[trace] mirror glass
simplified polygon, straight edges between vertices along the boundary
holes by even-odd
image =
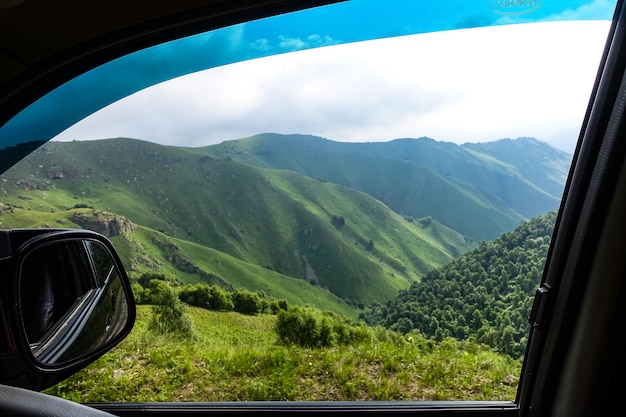
[[[23,258],[20,271],[18,302],[25,334],[34,357],[43,365],[56,365],[76,360],[100,349],[122,332],[128,320],[128,301],[118,268],[106,247],[94,240],[82,239],[68,239],[39,245]]]

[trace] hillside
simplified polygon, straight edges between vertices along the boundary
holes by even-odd
[[[46,143],[1,177],[0,227],[78,227],[98,230],[113,239],[132,277],[153,271],[165,273],[174,281],[250,288],[298,304],[308,303],[355,317],[358,310],[375,301],[383,304],[435,269],[448,264],[490,236],[509,231],[535,214],[557,208],[567,169],[568,155],[534,139],[501,140],[493,143],[456,145],[427,139],[400,139],[385,143],[341,143],[311,136],[266,134],[203,148],[170,147],[133,139]]]
[[[454,337],[461,340],[471,337],[517,359],[523,355],[529,330],[528,318],[535,290],[539,285],[556,217],[555,211],[538,216],[491,242],[484,242],[475,249],[440,269],[431,271],[422,281],[413,283],[408,290],[402,290],[397,297],[383,305],[376,303],[361,317],[372,326],[378,324],[405,333],[417,329],[426,336],[441,340],[446,337]]]
[[[219,159],[202,154],[196,149],[168,147],[131,139],[112,139],[99,141],[46,144],[5,174],[1,186],[4,204],[0,218],[3,227],[31,227],[42,226],[95,228],[103,217],[112,216],[119,223],[130,222],[132,230],[123,230],[112,236],[130,272],[138,274],[152,270],[163,271],[184,282],[205,281],[266,291],[296,303],[324,301],[326,308],[330,298],[335,297],[336,311],[345,312],[344,300],[353,306],[362,306],[376,300],[387,300],[435,267],[442,266],[474,246],[461,235],[429,218],[417,219],[402,217],[367,194],[333,183],[291,172],[256,167],[230,159]],[[305,291],[290,284],[295,280],[315,290]]]
[[[543,190],[554,196],[560,197],[563,192],[563,185],[568,173],[571,162],[571,156],[557,149],[551,147],[533,138],[521,138],[516,140],[508,139],[502,139],[494,142],[478,143],[465,143],[461,147],[481,154],[488,155],[513,167],[522,176]]]
[[[258,166],[291,170],[339,184],[364,192],[383,202],[399,214],[418,218],[429,216],[477,242],[494,239],[502,233],[511,230],[523,221],[558,208],[571,160],[570,155],[536,139],[524,138],[480,144],[456,145],[427,138],[411,139],[399,139],[382,143],[343,143],[317,137],[302,135],[264,134],[198,149],[198,151],[219,158],[229,158]]]

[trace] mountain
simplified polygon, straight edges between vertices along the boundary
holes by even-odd
[[[296,171],[314,178],[319,178],[364,192],[383,202],[399,214],[419,218],[428,216],[478,242],[493,239],[532,217],[558,208],[572,156],[530,137],[486,143],[458,145],[426,138],[412,139],[399,139],[382,143],[343,143],[312,136],[296,135],[261,134],[251,137],[198,149],[198,151],[219,158],[227,158],[262,167]]]
[[[483,242],[510,230],[536,214],[557,209],[570,156],[534,139],[504,140],[492,143],[458,145],[426,139],[400,139],[385,143],[341,143],[313,136],[265,134],[202,148],[164,146],[140,140],[120,138],[107,140],[46,143],[2,176],[0,214],[1,227],[81,227],[101,231],[112,238],[132,276],[153,271],[167,273],[174,281],[215,283],[227,287],[244,287],[299,304],[308,303],[355,316],[355,308],[392,299],[399,292]]]
[[[545,143],[533,138],[519,138],[515,140],[507,138],[492,142],[476,143],[464,143],[462,147],[480,154],[487,155],[513,167],[522,176],[543,190],[554,196],[561,197],[571,162],[571,155],[549,146]]]
[[[109,139],[100,141],[52,142],[45,144],[4,174],[0,189],[4,196],[0,219],[4,227],[83,227],[114,231],[112,238],[130,271],[135,275],[154,270],[163,271],[185,282],[206,281],[263,291],[300,303],[307,303],[301,285],[306,283],[311,304],[322,298],[327,306],[332,295],[337,303],[346,302],[354,306],[362,306],[376,300],[387,300],[434,268],[444,265],[475,246],[460,234],[430,218],[403,217],[370,195],[342,185],[291,171],[263,168],[230,158],[218,158],[203,149],[164,146],[133,139]],[[299,292],[291,295],[285,288]]]

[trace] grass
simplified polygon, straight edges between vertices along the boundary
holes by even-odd
[[[137,323],[131,335],[113,350],[82,371],[45,392],[79,402],[245,401],[263,400],[303,401],[436,400],[514,400],[517,388],[514,376],[520,375],[521,363],[472,343],[463,343],[448,339],[439,344],[415,334],[406,338],[381,330],[379,335],[368,342],[355,345],[313,349],[279,345],[272,329],[276,317],[268,315],[247,316],[236,313],[212,312],[196,308],[189,308],[198,336],[195,340],[184,340],[152,334],[146,329],[151,313],[150,306],[139,306]]]

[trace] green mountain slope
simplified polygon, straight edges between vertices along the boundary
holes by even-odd
[[[528,318],[535,290],[539,285],[556,218],[556,212],[550,212],[542,216],[538,216],[493,241],[481,243],[478,247],[447,265],[431,272],[419,282],[413,283],[409,289],[401,291],[397,297],[383,305],[375,304],[361,317],[371,324],[379,324],[406,333],[416,328],[427,336],[439,339],[450,336],[463,340],[471,336],[479,342],[487,344],[501,352],[517,358],[523,355],[529,330]]]
[[[200,149],[205,153],[222,158],[226,157],[258,166],[292,170],[347,186],[371,195],[402,215],[418,217],[429,216],[477,241],[494,238],[534,216],[558,208],[571,157],[565,153],[536,140],[523,138],[510,143],[467,145],[461,146],[425,138],[415,139],[400,139],[383,143],[343,143],[312,136],[263,134]],[[515,159],[506,156],[516,155]]]
[[[358,310],[327,289],[312,285],[301,279],[287,276],[241,260],[222,252],[188,241],[172,238],[162,233],[146,227],[135,225],[117,215],[102,212],[87,208],[74,208],[62,211],[44,212],[26,209],[0,203],[0,220],[2,227],[9,228],[24,227],[55,227],[86,228],[107,234],[113,243],[131,277],[137,277],[144,273],[157,272],[177,283],[196,283],[215,284],[227,288],[244,288],[254,291],[262,291],[266,296],[286,300],[293,304],[302,305],[312,305],[323,310],[334,311],[348,317],[357,318]]]
[[[280,281],[284,277],[296,278],[310,286],[325,289],[355,305],[387,300],[432,269],[447,263],[472,247],[460,234],[430,219],[405,219],[368,195],[345,187],[292,172],[264,169],[228,159],[211,158],[195,149],[162,146],[137,140],[112,139],[99,141],[46,144],[5,174],[1,185],[6,211],[1,217],[4,227],[77,225],[76,227],[92,227],[88,220],[70,216],[73,210],[91,208],[126,218],[136,226],[130,237],[135,246],[119,242],[133,271],[166,270],[186,281],[194,281],[213,274],[231,285],[270,290],[278,295],[278,285],[267,283]],[[218,269],[226,260],[246,263],[236,270],[247,270],[245,279]],[[146,230],[152,237],[138,238],[139,230]],[[99,213],[85,209],[87,218]],[[160,243],[165,237],[173,242]]]
[[[482,143],[465,143],[462,147],[482,154],[491,156],[496,159],[512,166],[524,177],[543,190],[554,196],[560,197],[563,192],[563,187],[569,171],[572,155],[551,147],[533,138],[520,138],[516,140],[502,139],[494,142]]]

